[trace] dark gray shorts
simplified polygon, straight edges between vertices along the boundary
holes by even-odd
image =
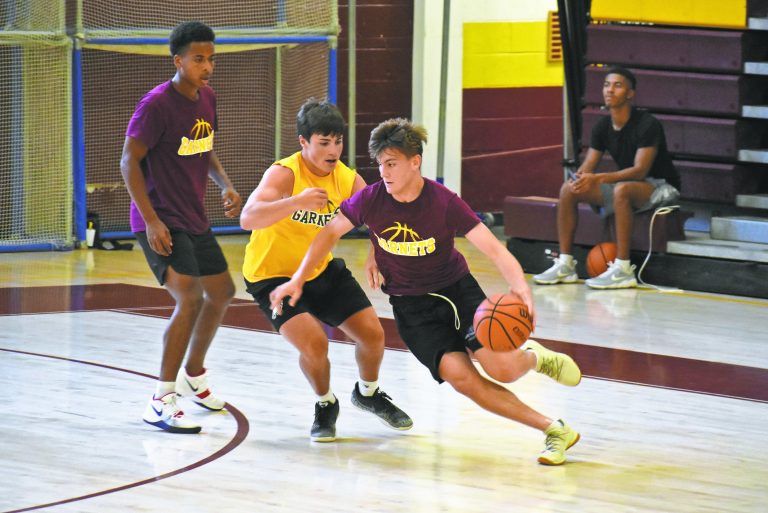
[[[389,296],[400,336],[414,356],[429,369],[434,379],[440,383],[444,382],[439,373],[439,366],[443,355],[448,352],[465,352],[469,349],[475,352],[482,347],[474,336],[473,323],[474,314],[486,296],[472,274],[468,274],[454,284],[430,294],[415,296]]]
[[[145,232],[136,232],[135,235],[143,250],[152,271],[160,285],[164,285],[167,268],[171,267],[179,274],[197,277],[215,275],[225,272],[228,268],[227,262],[219,245],[210,228],[206,233],[198,235],[178,230],[169,230],[173,244],[172,253],[168,256],[162,256],[150,248]]]
[[[277,331],[288,320],[301,313],[308,313],[330,326],[337,327],[353,315],[372,305],[365,293],[347,268],[343,259],[334,258],[319,276],[304,284],[302,295],[295,307],[290,306],[287,298],[283,302],[282,314],[273,318],[269,295],[275,288],[290,280],[286,277],[270,278],[253,283],[245,280],[246,288]]]
[[[646,211],[668,205],[679,198],[680,194],[674,187],[670,185],[663,179],[649,177],[644,180],[650,183],[654,186],[654,190],[648,202],[635,210],[635,213]],[[607,217],[613,215],[614,211],[614,190],[617,183],[605,183],[600,185],[603,201],[602,205],[592,205],[593,210],[602,217]]]

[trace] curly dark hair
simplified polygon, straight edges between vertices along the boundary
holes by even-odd
[[[210,27],[199,21],[189,21],[180,24],[174,28],[169,38],[169,43],[171,56],[180,55],[187,50],[187,47],[194,42],[215,42],[215,33]]]

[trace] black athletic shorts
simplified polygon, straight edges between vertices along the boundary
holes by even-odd
[[[476,309],[486,297],[476,280],[470,273],[457,282],[445,288],[429,294],[417,296],[390,296],[390,304],[392,305],[398,331],[404,342],[419,361],[429,369],[433,377],[440,383],[444,382],[439,373],[439,366],[442,356],[448,352],[464,352],[468,349],[475,351],[482,347],[474,336],[473,320]]]
[[[283,302],[282,314],[273,318],[269,295],[278,286],[288,281],[287,277],[270,278],[253,283],[245,280],[246,288],[277,331],[288,320],[301,313],[308,313],[330,326],[337,327],[353,315],[372,305],[365,293],[347,268],[343,259],[334,258],[320,275],[304,284],[302,295],[295,307],[290,307],[288,297]]]
[[[210,228],[206,233],[198,235],[178,230],[170,230],[173,245],[171,255],[163,256],[151,249],[145,232],[136,232],[135,235],[144,252],[147,261],[153,273],[160,284],[164,286],[167,268],[171,267],[179,274],[198,277],[216,275],[227,271],[228,267],[227,262],[219,245]]]

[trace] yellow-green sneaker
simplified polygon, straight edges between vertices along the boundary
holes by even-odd
[[[546,437],[544,450],[540,454],[538,458],[538,462],[545,465],[561,465],[566,461],[565,451],[577,443],[580,439],[580,434],[566,424],[561,420],[557,420],[545,431]]]
[[[520,349],[535,352],[537,359],[536,368],[536,372],[547,375],[558,382],[567,386],[575,386],[580,383],[582,375],[578,366],[570,356],[547,349],[538,342],[529,339]]]

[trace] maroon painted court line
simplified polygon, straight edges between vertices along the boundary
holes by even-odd
[[[223,447],[214,453],[193,463],[170,472],[135,482],[76,497],[69,498],[44,504],[25,507],[20,509],[11,510],[1,513],[20,513],[84,500],[125,490],[162,480],[194,469],[218,459],[230,452],[242,443],[248,435],[249,429],[249,422],[242,412],[227,402],[224,408],[236,419],[237,429],[232,439]],[[25,355],[52,359],[82,364],[128,373],[156,380],[156,376],[135,371],[89,361],[81,360],[58,356],[10,349],[0,348],[0,351]]]
[[[175,304],[166,289],[123,284],[99,284],[90,285],[0,288],[0,315],[4,315],[82,311],[137,307],[171,307]],[[232,304],[248,302],[236,298]]]
[[[768,402],[768,369],[712,362],[583,344],[536,338],[550,348],[569,354],[578,362],[585,376],[616,381],[764,402]],[[40,313],[46,311],[70,311],[94,309],[107,309],[168,318],[173,310],[173,301],[164,289],[120,284],[104,285],[18,288],[0,289],[0,314]],[[268,320],[254,303],[244,300],[236,300],[228,310],[223,323],[226,327],[274,332]],[[399,337],[393,319],[382,318],[386,348],[405,349],[405,345]],[[339,329],[326,327],[326,332],[331,340],[350,342]]]

